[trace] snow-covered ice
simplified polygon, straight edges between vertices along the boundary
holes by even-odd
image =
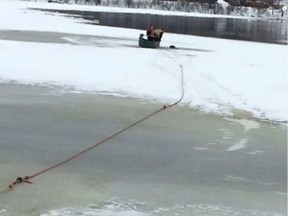
[[[72,7],[79,10],[88,6],[70,5],[63,5],[29,2],[7,1],[1,1],[0,26],[0,31],[12,30],[66,33],[62,38],[70,43],[43,43],[7,40],[0,40],[0,82],[5,83],[13,82],[36,85],[55,85],[71,89],[78,92],[91,92],[145,99],[167,103],[177,100],[181,96],[180,70],[183,66],[185,95],[181,105],[188,105],[192,108],[196,108],[206,113],[215,113],[223,115],[233,115],[237,111],[248,113],[253,117],[278,121],[287,121],[287,46],[272,44],[248,42],[165,33],[163,38],[162,49],[143,49],[137,47],[138,37],[142,32],[138,30],[90,25],[82,23],[74,19],[26,9],[29,8],[62,7]],[[167,49],[172,44],[180,49]],[[120,7],[111,11],[122,10]]]

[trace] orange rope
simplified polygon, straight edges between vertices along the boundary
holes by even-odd
[[[184,96],[183,72],[183,68],[181,64],[180,66],[181,70],[181,86],[182,90],[181,97],[175,102],[169,105],[165,105],[159,109],[150,114],[143,118],[118,131],[95,144],[89,147],[70,157],[45,169],[35,173],[29,176],[21,177],[17,177],[16,181],[9,185],[7,189],[0,191],[0,193],[5,193],[13,190],[14,186],[21,183],[28,183],[32,184],[31,179],[36,177],[60,166],[74,159],[91,150],[104,143],[118,135],[131,128],[144,121],[162,111],[170,108],[180,103],[182,100]]]

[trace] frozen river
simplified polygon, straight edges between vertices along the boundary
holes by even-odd
[[[13,192],[0,194],[0,216],[109,216],[229,216],[235,215],[239,216],[287,216],[287,125],[255,120],[250,113],[240,109],[234,110],[234,119],[218,115],[203,114],[189,106],[183,104],[160,113],[73,161],[33,179],[33,185],[19,185]],[[106,92],[82,93],[73,93],[71,86],[53,86],[53,81],[48,83],[35,81],[33,85],[20,85],[16,79],[2,79],[0,87],[0,190],[5,188],[18,176],[31,175],[69,157],[159,109],[164,104],[143,100],[102,95]],[[14,41],[16,46],[22,43],[37,46],[68,43],[66,54],[74,57],[71,47],[90,46],[93,53],[97,47],[137,47],[137,41],[127,38],[74,34],[27,30],[0,30],[0,40],[9,42]],[[203,53],[208,51],[190,48],[192,52]],[[34,78],[27,68],[25,77]],[[11,64],[18,63],[17,59],[10,58]],[[47,52],[47,58],[53,58],[53,53]],[[15,68],[22,73],[21,63]],[[77,58],[68,59],[77,62]],[[45,71],[48,78],[50,71]],[[46,63],[44,56],[41,60]],[[22,55],[21,50],[16,53]]]

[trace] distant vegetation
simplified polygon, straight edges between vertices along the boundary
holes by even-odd
[[[284,6],[284,5],[281,0],[224,0],[227,2],[232,6],[240,6],[251,7],[262,8],[266,8],[271,7],[275,9],[279,9]]]
[[[284,0],[218,0],[220,1],[214,0],[48,0],[48,2],[53,3],[59,3],[63,4],[67,3],[71,4],[113,6],[133,8],[147,8],[163,10],[175,11],[194,12],[214,14],[236,15],[241,16],[245,16],[268,17],[275,16],[282,17],[287,15],[286,12],[281,9],[284,5],[282,2]]]

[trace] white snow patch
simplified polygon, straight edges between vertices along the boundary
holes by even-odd
[[[227,149],[227,151],[234,151],[242,149],[246,147],[246,145],[244,144],[246,144],[248,139],[246,138],[243,139],[237,143]]]
[[[244,119],[236,119],[228,118],[224,118],[224,119],[229,121],[238,123],[244,127],[244,132],[248,132],[251,128],[252,129],[260,128],[260,124],[256,121]]]

